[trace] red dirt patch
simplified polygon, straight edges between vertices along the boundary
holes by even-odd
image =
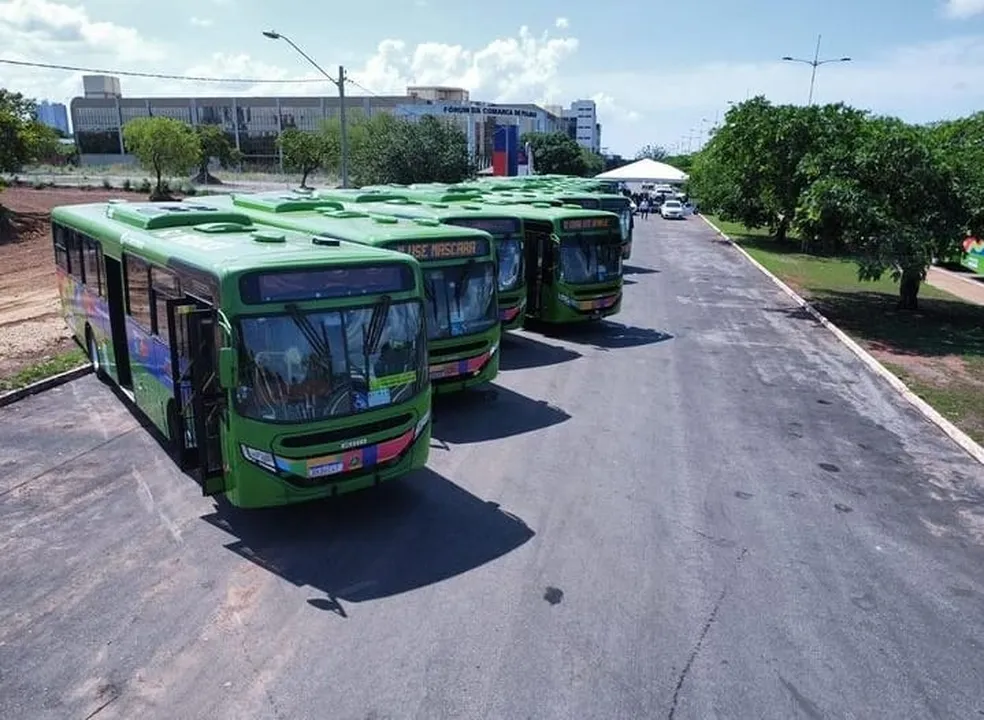
[[[10,237],[0,243],[0,378],[7,377],[46,358],[73,348],[71,336],[60,314],[49,220],[51,208],[61,205],[102,202],[112,198],[146,199],[146,196],[118,190],[89,190],[62,188],[39,189],[20,187],[10,187],[0,193],[0,202],[10,213]]]

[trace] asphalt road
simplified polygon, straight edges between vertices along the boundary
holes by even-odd
[[[639,221],[624,312],[601,331],[581,331],[562,339],[528,335],[507,345],[494,394],[438,406],[431,470],[402,483],[327,505],[252,513],[219,510],[182,476],[113,394],[90,377],[0,411],[0,718],[132,719],[635,718],[971,718],[984,716],[984,471],[926,422],[696,218],[677,221]]]

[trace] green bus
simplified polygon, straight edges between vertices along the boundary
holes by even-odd
[[[365,212],[384,214],[404,218],[432,218],[444,224],[481,230],[489,233],[494,238],[497,261],[497,283],[499,318],[504,332],[517,329],[522,326],[527,299],[527,288],[524,267],[522,222],[519,217],[504,208],[494,209],[478,204],[424,202],[406,199],[397,199],[377,204],[353,205],[349,207],[361,209]]]
[[[583,209],[600,210],[616,214],[619,218],[622,259],[630,259],[633,241],[634,221],[630,200],[620,195],[544,190],[534,192],[517,191],[490,193],[484,195],[483,199],[498,202],[508,202],[526,204],[539,204],[546,203],[556,206],[576,206]]]
[[[612,213],[552,205],[546,202],[530,204],[501,203],[491,199],[483,204],[490,208],[506,207],[523,221],[525,268],[527,279],[527,295],[526,318],[549,323],[573,323],[599,319],[616,314],[621,310],[623,281],[619,217]]]
[[[322,199],[318,196],[298,197],[298,193],[274,191],[250,194],[202,197],[193,200],[219,209],[242,211],[258,224],[373,246],[410,254],[420,262],[423,276],[430,378],[435,393],[460,391],[492,381],[498,373],[501,330],[495,276],[496,263],[495,244],[488,233],[463,227],[446,226],[430,218],[402,219],[387,215],[373,215],[359,210],[341,209],[335,201]]]
[[[289,504],[354,491],[399,477],[426,464],[429,455],[431,390],[427,365],[422,276],[419,264],[407,255],[317,236],[258,227],[245,215],[198,204],[114,202],[57,207],[52,212],[52,231],[60,296],[66,321],[100,377],[120,389],[164,436],[174,459],[197,478],[205,495],[223,495],[235,506],[249,508]]]

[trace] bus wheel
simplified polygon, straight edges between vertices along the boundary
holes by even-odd
[[[102,380],[106,380],[106,374],[99,359],[98,346],[94,338],[92,331],[87,327],[86,331],[87,347],[90,361],[94,372],[98,379]]]

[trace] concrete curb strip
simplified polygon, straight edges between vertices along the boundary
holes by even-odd
[[[92,365],[87,364],[73,369],[41,380],[21,388],[0,395],[0,407],[7,406],[32,395],[37,394],[82,377],[92,372]]]
[[[717,233],[759,270],[767,276],[797,304],[830,331],[870,369],[885,380],[930,421],[938,426],[944,433],[977,461],[984,465],[984,448],[944,417],[930,405],[907,387],[904,382],[886,368],[875,358],[792,289],[760,263],[705,216],[699,216]]]

